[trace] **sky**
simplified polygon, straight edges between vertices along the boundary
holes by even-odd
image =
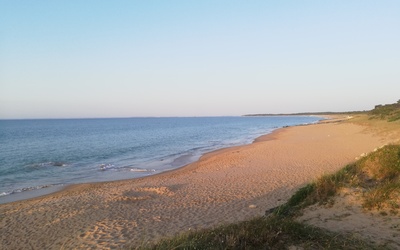
[[[352,0],[322,1],[318,0],[246,1],[225,0],[179,1],[136,1],[68,0],[60,1],[0,0],[0,119],[125,117],[162,116],[224,116],[263,113],[282,113],[369,110],[377,104],[393,103],[400,99],[400,0]]]

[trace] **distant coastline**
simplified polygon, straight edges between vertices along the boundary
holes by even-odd
[[[349,115],[364,114],[370,112],[368,111],[348,111],[344,112],[310,112],[290,113],[276,113],[256,114],[248,114],[242,115],[246,117],[266,116],[316,116],[335,115]]]

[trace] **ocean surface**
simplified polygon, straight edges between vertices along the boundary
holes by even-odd
[[[179,118],[129,118],[107,119],[70,119],[48,120],[0,120],[0,203],[37,196],[60,189],[69,184],[95,182],[135,178],[151,175],[181,167],[199,159],[201,155],[214,150],[237,145],[241,145],[250,143],[259,136],[267,134],[280,127],[314,123],[322,118],[307,116],[277,116],[275,117],[213,117]]]

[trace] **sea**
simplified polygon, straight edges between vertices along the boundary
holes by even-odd
[[[136,178],[152,175],[182,167],[197,160],[206,153],[223,148],[251,143],[258,137],[269,133],[281,127],[315,123],[323,118],[312,116],[264,116],[254,117],[243,116],[239,117],[186,117],[154,118],[119,118],[97,119],[49,119],[27,120],[0,120],[0,204],[33,197],[57,191],[71,184],[99,182]]]

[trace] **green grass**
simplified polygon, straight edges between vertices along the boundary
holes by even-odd
[[[400,183],[399,183],[388,182],[383,184],[378,188],[373,189],[367,192],[364,197],[364,204],[363,202],[364,207],[370,209],[375,208],[379,210],[386,208],[392,209],[392,211],[399,209],[399,205],[396,201],[395,203],[396,197],[399,197]]]
[[[153,246],[143,247],[138,249],[150,249],[154,250],[165,249],[248,249],[285,249],[290,246],[297,246],[306,249],[377,249],[372,246],[370,246],[361,240],[351,236],[345,236],[296,222],[290,218],[284,218],[272,216],[268,218],[262,217],[255,218],[249,221],[218,227],[214,229],[204,230],[189,233],[185,233],[170,239],[165,239]]]

